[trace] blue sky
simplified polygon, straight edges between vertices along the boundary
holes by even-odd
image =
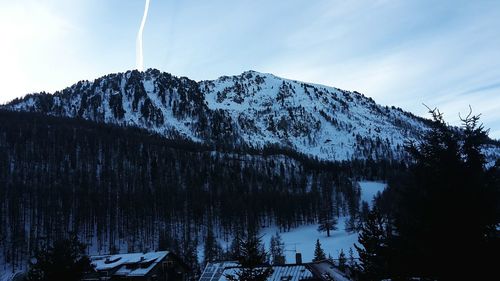
[[[293,79],[323,84],[360,92],[375,99],[380,104],[397,106],[426,117],[426,109],[421,103],[442,109],[449,123],[458,124],[458,112],[466,114],[470,104],[476,113],[482,113],[484,125],[491,129],[491,136],[500,139],[500,1],[378,1],[292,0],[286,1],[152,0],[144,33],[144,63],[146,68],[151,67],[197,80],[213,79],[223,75],[233,75],[251,69]],[[0,73],[0,103],[31,92],[59,90],[83,79],[93,79],[106,74],[135,68],[135,42],[144,7],[144,0],[0,0]]]

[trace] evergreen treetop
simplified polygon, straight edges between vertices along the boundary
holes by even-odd
[[[272,274],[273,270],[266,262],[266,253],[263,249],[260,236],[259,238],[256,234],[251,232],[246,235],[245,239],[240,239],[239,241],[241,253],[237,260],[240,266],[234,274],[229,274],[225,276],[229,281],[265,281]]]
[[[319,239],[317,239],[315,246],[314,256],[313,260],[314,262],[321,261],[326,259],[326,255],[324,251],[321,246]]]

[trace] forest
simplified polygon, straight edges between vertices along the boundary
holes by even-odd
[[[227,239],[240,230],[275,224],[285,231],[300,225],[318,223],[331,216],[351,214],[356,218],[359,208],[359,189],[351,180],[361,177],[384,179],[390,174],[406,166],[402,163],[364,161],[331,163],[321,161],[278,147],[270,147],[260,150],[234,151],[214,150],[210,147],[182,139],[170,140],[140,129],[93,123],[85,120],[46,116],[41,114],[0,111],[0,245],[5,262],[15,267],[21,266],[39,248],[75,233],[88,247],[89,253],[112,253],[121,250],[130,252],[176,247],[180,253],[188,255],[213,230],[218,237]]]

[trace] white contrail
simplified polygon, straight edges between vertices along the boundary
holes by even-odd
[[[142,40],[144,27],[147,19],[150,1],[151,0],[146,0],[145,5],[144,12],[140,27],[137,35],[136,44],[136,66],[137,70],[142,71],[143,71],[144,66],[143,57],[143,44]]]

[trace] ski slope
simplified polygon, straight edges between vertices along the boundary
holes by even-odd
[[[279,232],[285,245],[285,254],[287,263],[295,263],[295,256],[296,252],[301,253],[303,262],[310,262],[314,257],[314,252],[316,240],[319,239],[323,249],[328,257],[328,254],[336,260],[342,248],[347,258],[349,253],[349,248],[353,248],[354,257],[357,257],[357,253],[352,244],[357,243],[358,233],[349,233],[344,230],[345,222],[349,217],[340,217],[337,226],[338,229],[332,232],[328,238],[325,231],[321,233],[317,231],[317,224],[303,226],[292,230],[288,232]],[[372,206],[372,200],[377,193],[383,191],[387,184],[384,183],[369,181],[359,181],[361,189],[361,200],[366,201]],[[269,249],[271,236],[278,231],[278,227],[270,227],[262,230],[263,240],[266,249]]]

